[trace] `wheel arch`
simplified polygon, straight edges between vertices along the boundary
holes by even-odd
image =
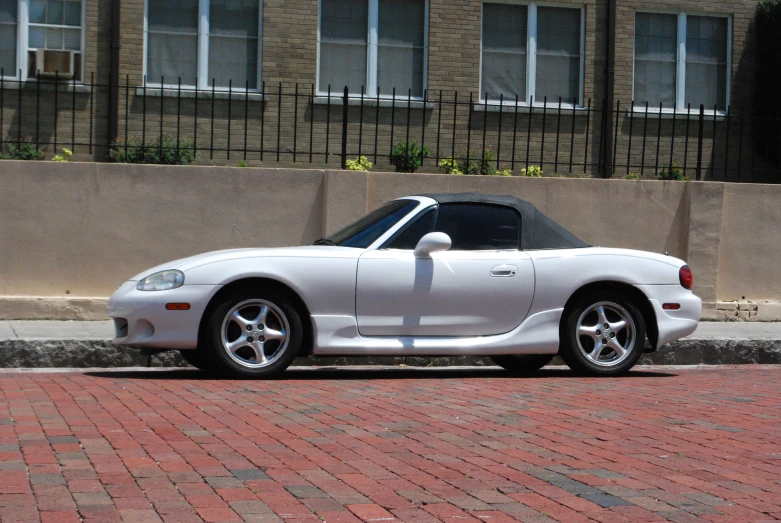
[[[645,293],[633,285],[627,283],[607,280],[592,282],[582,286],[573,293],[567,301],[565,305],[565,311],[571,309],[577,301],[586,295],[602,290],[609,289],[620,293],[627,297],[639,310],[643,318],[646,329],[646,335],[651,346],[655,348],[658,337],[658,326],[656,316],[652,306],[648,298]],[[565,322],[566,314],[562,314],[561,322]]]
[[[266,277],[246,277],[232,281],[224,286],[211,298],[200,319],[198,336],[199,340],[203,337],[208,319],[214,309],[224,297],[240,289],[255,288],[273,290],[281,293],[290,298],[300,317],[305,332],[299,356],[308,356],[312,353],[314,334],[314,328],[309,309],[305,302],[295,290],[281,281]]]

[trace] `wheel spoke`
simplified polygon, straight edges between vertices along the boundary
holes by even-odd
[[[266,323],[269,310],[269,307],[265,305],[261,306],[258,316],[251,322],[257,325],[265,325]]]
[[[278,331],[273,329],[267,328],[263,330],[264,336],[267,340],[276,340],[283,341],[286,337],[286,333],[283,328],[281,331]]]
[[[618,339],[613,338],[607,343],[607,347],[613,349],[616,353],[616,358],[621,358],[625,354],[626,350],[617,340]]]
[[[577,331],[578,336],[587,336],[595,340],[595,342],[599,341],[599,337],[596,333],[598,326],[586,326],[580,325]]]
[[[239,309],[231,315],[230,319],[240,327],[243,332],[247,327],[247,326],[251,325],[251,322],[243,317],[241,315]]]
[[[599,326],[603,328],[604,325],[609,323],[607,319],[606,312],[604,306],[600,305],[596,310],[598,317]]]
[[[622,318],[621,320],[615,323],[610,323],[610,327],[613,332],[616,333],[620,332],[623,329],[627,327],[627,322],[626,320]]]
[[[598,362],[600,356],[603,349],[604,349],[605,345],[602,344],[600,340],[597,340],[595,344],[594,348],[590,354],[589,353],[589,358],[596,362]]]
[[[238,349],[244,346],[248,345],[246,338],[242,336],[232,342],[228,342],[226,346],[231,353],[235,355]]]
[[[255,355],[255,363],[260,364],[266,363],[267,361],[264,351],[264,343],[262,342],[256,341],[249,344],[253,351]]]

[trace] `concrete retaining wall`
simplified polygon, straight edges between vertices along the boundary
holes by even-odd
[[[662,251],[688,260],[695,274],[695,290],[709,305],[705,314],[715,313],[717,300],[780,300],[781,292],[781,187],[773,185],[583,179],[458,176],[309,170],[120,165],[112,164],[2,161],[0,171],[0,318],[101,318],[102,302],[123,280],[151,266],[209,250],[240,247],[304,244],[335,230],[391,198],[423,192],[456,191],[513,194],[528,200],[590,244]]]

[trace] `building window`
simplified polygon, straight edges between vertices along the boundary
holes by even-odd
[[[0,65],[6,78],[18,78],[22,80],[38,77],[52,80],[56,77],[63,81],[82,80],[83,74],[83,0],[0,0]]]
[[[17,12],[17,0],[0,0],[0,67],[3,71],[3,75],[7,77],[15,77],[17,73],[17,23],[18,19]]]
[[[353,93],[360,93],[362,88],[370,96],[376,96],[379,88],[380,96],[391,96],[395,87],[396,97],[405,98],[410,95],[418,99],[424,97],[427,44],[427,4],[425,0],[321,0],[320,10],[319,58],[318,91],[324,95],[330,88],[332,93],[341,92],[345,86]]]
[[[709,16],[637,12],[635,22],[634,101],[636,107],[644,109],[646,102],[651,110],[658,110],[661,103],[663,111],[676,109],[685,112],[689,106],[698,112],[701,104],[708,110],[723,111],[727,109],[729,69],[729,47],[730,19],[725,16]]]
[[[516,97],[525,103],[544,104],[557,104],[561,98],[562,105],[580,104],[582,96],[583,58],[583,12],[581,8],[539,6],[533,3],[526,5],[499,3],[483,3],[481,79],[481,100],[498,101],[501,95],[505,101],[515,102]]]
[[[175,86],[179,84],[205,89],[213,86],[218,89],[257,89],[259,84],[259,67],[261,23],[260,0],[147,0],[146,41],[146,84]]]

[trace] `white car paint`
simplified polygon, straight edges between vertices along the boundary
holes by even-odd
[[[416,215],[437,203],[428,197],[408,197],[420,203],[417,208],[365,249],[321,245],[263,249],[234,249],[207,253],[164,264],[142,273],[121,285],[109,300],[108,312],[117,325],[116,345],[193,350],[197,345],[200,321],[209,302],[224,285],[246,278],[271,278],[291,288],[307,306],[314,332],[313,355],[375,354],[380,355],[459,355],[552,354],[558,351],[560,321],[567,300],[581,287],[593,282],[613,281],[633,285],[649,299],[655,314],[659,333],[657,347],[694,332],[701,314],[701,300],[679,284],[679,270],[685,263],[677,258],[641,251],[597,247],[532,251],[442,251],[422,260],[409,251],[378,248]],[[138,291],[135,283],[154,272],[174,268],[186,274],[183,287],[165,291]],[[190,311],[168,311],[166,303],[191,303]],[[680,311],[662,310],[662,303],[681,303]]]

